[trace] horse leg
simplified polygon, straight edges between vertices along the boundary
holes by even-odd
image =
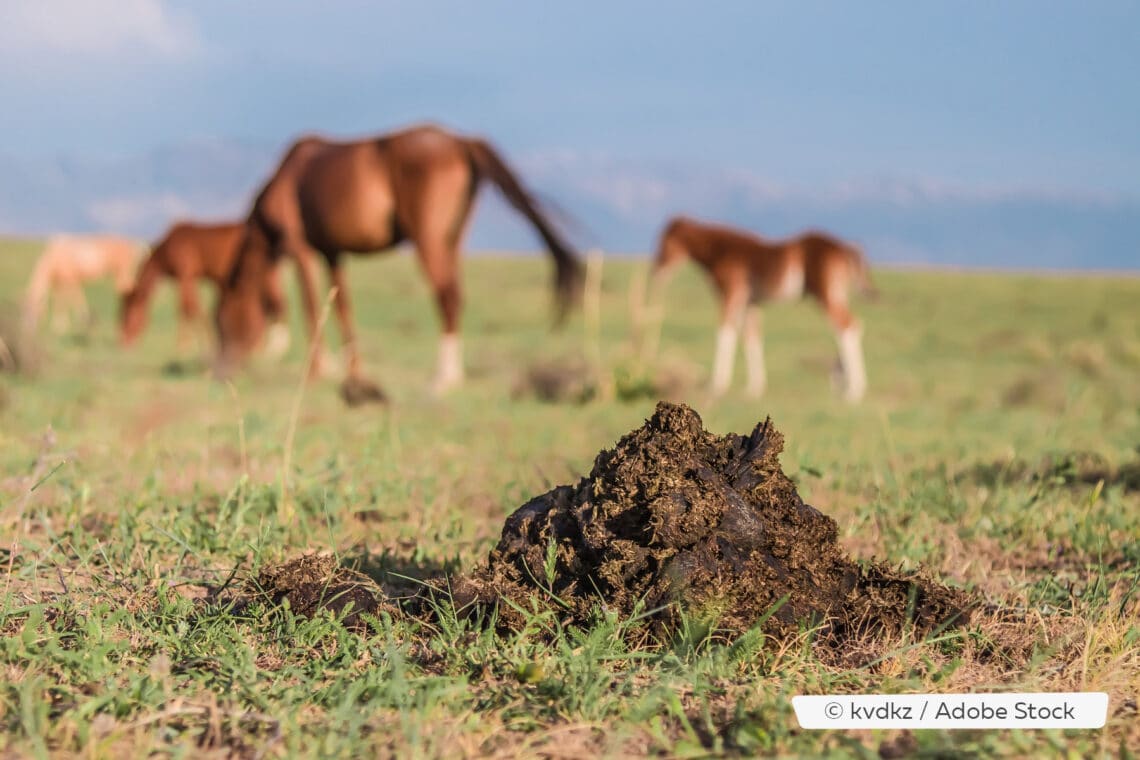
[[[867,384],[862,345],[862,328],[843,302],[834,302],[827,305],[828,314],[836,333],[840,367],[843,379],[843,397],[850,402],[858,402],[865,393]]]
[[[202,311],[195,281],[190,275],[178,275],[180,316],[177,341],[177,346],[179,353],[186,353],[193,336],[192,332],[202,320]]]
[[[440,244],[419,244],[418,249],[430,284],[435,294],[443,329],[439,345],[437,368],[432,390],[437,394],[442,394],[461,385],[464,379],[464,373],[459,326],[462,295],[459,280],[458,256],[455,247]]]
[[[757,305],[750,305],[747,309],[744,321],[744,341],[748,375],[747,392],[754,397],[761,397],[766,389],[767,380],[762,336],[760,323],[761,315],[761,308]]]
[[[461,305],[461,291],[457,276],[453,275],[434,286],[443,324],[443,332],[440,339],[436,375],[433,385],[435,392],[441,394],[461,385],[464,379],[464,372],[461,341],[458,330],[459,312]]]
[[[329,268],[330,282],[335,289],[334,304],[345,350],[347,355],[347,380],[354,381],[360,377],[360,359],[356,334],[351,311],[351,303],[343,266],[338,256],[329,257]]]
[[[335,289],[334,304],[348,360],[347,375],[341,386],[341,397],[351,406],[367,403],[386,403],[389,399],[381,387],[363,377],[361,373],[361,365],[356,334],[351,311],[351,303],[343,266],[340,261],[339,256],[326,254],[329,267],[330,282]]]
[[[735,288],[726,291],[722,299],[721,322],[717,332],[716,349],[713,367],[710,391],[715,396],[722,395],[728,388],[731,382],[736,346],[739,334],[739,327],[747,301],[747,291],[743,288]]]
[[[75,311],[78,315],[78,321],[84,331],[90,330],[92,322],[92,313],[89,308],[85,295],[84,290],[81,283],[75,282],[73,286],[73,294]]]
[[[81,284],[75,278],[69,278],[58,285],[57,297],[53,299],[54,325],[56,331],[60,334],[71,332],[73,318],[77,320],[77,324],[82,328],[87,326],[86,319],[89,315]]]
[[[276,359],[282,357],[288,349],[290,342],[290,337],[288,328],[284,321],[285,307],[285,297],[282,289],[278,268],[274,267],[267,274],[264,284],[263,299],[266,315],[270,322],[267,335],[265,352],[268,357]]]
[[[71,291],[72,285],[67,281],[60,281],[53,284],[50,297],[51,329],[57,335],[62,335],[70,330],[70,312],[72,296]]]
[[[316,255],[306,246],[290,246],[295,260],[305,315],[306,325],[310,340],[310,348],[312,359],[309,372],[310,379],[315,379],[323,375],[326,358],[321,334],[318,330],[316,283]]]

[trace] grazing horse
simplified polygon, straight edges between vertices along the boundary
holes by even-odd
[[[83,290],[83,283],[109,275],[113,280],[116,291],[121,294],[130,289],[139,246],[134,242],[123,238],[105,235],[79,236],[57,235],[50,237],[34,269],[26,292],[23,317],[24,329],[30,332],[36,329],[46,307],[48,299],[52,297],[56,328],[61,331],[67,328],[71,314],[78,314],[81,322],[87,322],[91,316]]]
[[[535,201],[493,147],[481,138],[456,135],[435,126],[419,126],[373,138],[351,142],[333,142],[311,136],[294,143],[254,203],[234,269],[221,297],[216,316],[221,345],[220,368],[223,373],[244,357],[261,336],[263,316],[256,290],[265,270],[282,255],[291,255],[296,261],[314,359],[313,374],[320,374],[320,337],[317,330],[316,259],[324,258],[335,291],[334,306],[348,355],[346,399],[352,387],[368,387],[367,395],[379,395],[379,390],[363,381],[341,252],[364,253],[388,249],[405,240],[414,244],[420,262],[436,298],[443,328],[434,387],[439,393],[462,383],[463,369],[458,331],[461,302],[459,248],[481,178],[491,179],[514,208],[530,221],[553,255],[559,322],[581,290],[582,268],[577,255],[547,221]]]
[[[121,298],[121,342],[128,346],[135,341],[146,325],[150,300],[161,277],[173,278],[178,284],[180,320],[178,344],[185,346],[188,328],[202,319],[197,283],[201,279],[214,283],[219,289],[224,286],[230,273],[245,231],[245,222],[210,225],[182,222],[172,226],[140,266],[134,287]],[[284,352],[288,345],[288,331],[282,322],[285,309],[285,300],[280,281],[278,267],[267,270],[263,283],[262,299],[265,312],[272,322],[268,350],[271,354]]]
[[[766,389],[766,374],[760,326],[760,307],[764,302],[794,300],[807,295],[817,300],[828,316],[836,333],[843,395],[850,401],[859,401],[867,390],[860,326],[848,307],[850,288],[855,284],[865,293],[873,296],[867,261],[859,249],[820,232],[809,232],[789,240],[774,243],[740,230],[679,217],[671,220],[663,231],[652,268],[653,292],[659,293],[667,271],[688,256],[707,272],[719,296],[721,313],[711,385],[713,394],[722,394],[730,384],[738,334],[743,322],[749,393],[758,396]]]

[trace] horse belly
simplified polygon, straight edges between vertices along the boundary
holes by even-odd
[[[362,162],[356,165],[342,165],[329,168],[328,176],[313,177],[313,184],[328,190],[323,192],[306,193],[302,195],[303,217],[311,242],[320,249],[335,251],[370,252],[390,246],[394,241],[393,225],[395,201],[388,175],[369,162]]]
[[[792,260],[779,269],[771,272],[758,283],[756,289],[761,295],[762,300],[771,301],[790,301],[797,300],[803,296],[805,285],[805,271],[802,262],[797,260]]]
[[[76,243],[71,257],[77,274],[81,279],[94,279],[104,274],[107,268],[107,251],[97,243],[86,241]]]

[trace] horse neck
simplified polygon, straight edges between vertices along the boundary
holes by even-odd
[[[224,286],[225,290],[240,292],[244,294],[260,293],[261,284],[265,276],[274,263],[270,259],[269,242],[264,232],[256,222],[252,222],[248,225],[246,233],[239,244],[239,248]]]
[[[676,241],[688,258],[701,267],[710,271],[716,267],[719,258],[713,238],[714,232],[705,228],[696,228],[688,226],[681,226],[676,231]]]
[[[138,272],[133,285],[130,289],[134,299],[144,306],[148,303],[150,299],[162,273],[162,266],[159,260],[158,251],[155,251],[145,260]]]

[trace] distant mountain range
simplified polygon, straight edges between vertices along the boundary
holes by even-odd
[[[622,253],[644,253],[651,249],[666,217],[679,212],[741,225],[775,238],[817,226],[862,244],[873,261],[937,265],[1077,269],[1140,269],[1140,199],[1022,188],[969,188],[903,178],[814,187],[781,185],[744,171],[631,161],[569,152],[517,155],[506,155],[576,243]],[[152,239],[176,218],[227,219],[243,215],[254,192],[270,173],[283,146],[228,140],[202,140],[113,160],[62,159],[36,160],[0,155],[0,234],[33,235],[59,230],[78,231],[111,230]],[[540,246],[536,237],[492,190],[482,194],[467,247],[479,250],[533,250]]]

